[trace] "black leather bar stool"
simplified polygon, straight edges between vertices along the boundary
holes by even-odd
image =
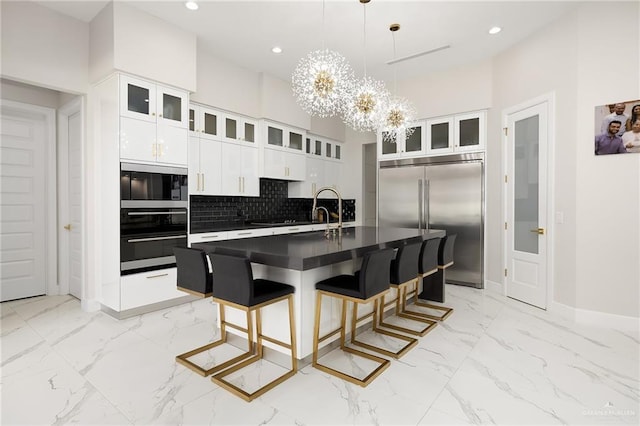
[[[207,255],[203,250],[188,248],[174,248],[174,254],[176,258],[177,270],[177,289],[195,296],[202,297],[208,297],[212,295],[212,288],[213,276],[209,266],[209,261]]]
[[[384,371],[390,364],[389,360],[354,348],[346,345],[346,322],[348,302],[353,302],[351,329],[351,343],[358,346],[393,357],[398,358],[411,348],[417,344],[417,339],[379,329],[377,325],[378,312],[381,308],[380,298],[390,290],[388,278],[390,265],[394,255],[394,249],[380,249],[364,254],[361,269],[353,275],[341,275],[321,281],[316,284],[316,307],[314,329],[313,354],[313,366],[330,374],[361,386],[366,386]],[[340,347],[342,351],[374,361],[379,365],[364,378],[359,378],[319,363],[318,358],[318,349],[319,343],[340,332]],[[356,340],[357,323],[369,317],[372,317],[373,331],[401,340],[407,344],[395,352]],[[342,300],[341,323],[339,328],[320,337],[321,308],[323,296],[335,297]],[[358,318],[357,310],[358,304],[374,303],[374,309],[372,313]]]
[[[424,318],[413,316],[404,312],[405,309],[407,289],[411,285],[417,288],[418,282],[418,260],[422,244],[422,241],[406,244],[399,248],[394,259],[391,264],[390,273],[390,287],[396,289],[396,298],[386,306],[384,293],[381,300],[382,309],[380,311],[379,325],[413,335],[423,336],[437,326],[437,322]],[[421,323],[419,329],[409,328],[386,322],[384,316],[384,309],[395,302],[395,315],[412,321]]]
[[[253,279],[251,264],[248,258],[214,253],[210,255],[213,267],[215,279],[212,288],[213,299],[219,306],[219,314],[221,333],[221,339],[176,357],[177,361],[204,376],[213,373],[212,381],[247,401],[253,400],[295,374],[297,370],[295,327],[293,303],[294,286],[263,279]],[[263,339],[290,350],[291,356],[291,369],[277,378],[250,393],[230,382],[225,377],[263,358]],[[188,358],[227,342],[227,326],[247,334],[247,351],[207,370],[191,362]],[[288,309],[290,342],[287,343],[262,334],[261,308],[284,300],[288,301]],[[246,327],[231,323],[224,318],[226,306],[246,312]],[[254,312],[255,314],[255,332],[254,329]],[[181,266],[178,262],[179,271]]]
[[[252,314],[255,313],[255,322],[257,342],[254,356],[212,376],[213,382],[248,401],[255,399],[297,373],[297,362],[293,295],[296,289],[290,285],[265,279],[254,279],[250,262],[248,258],[223,254],[213,253],[210,256],[212,261],[215,279],[213,290],[213,300],[221,305],[221,319],[226,325],[246,332],[250,343],[253,339],[253,325]],[[250,393],[229,381],[225,377],[263,358],[263,339],[289,350],[291,355],[291,368],[287,372]],[[286,300],[288,305],[289,329],[289,344],[263,334],[262,327],[261,308]],[[247,330],[226,321],[224,317],[224,306],[246,311]]]
[[[454,234],[443,238],[431,239],[423,241],[420,256],[418,281],[439,271],[443,270],[453,265],[453,254],[456,235]],[[422,307],[442,312],[441,316],[434,314],[405,309],[406,314],[442,321],[448,317],[453,313],[453,309],[444,306],[421,302],[418,297],[418,285],[409,293],[414,295],[414,305],[418,307]]]
[[[202,250],[191,248],[174,248],[174,254],[176,258],[177,272],[177,289],[199,297],[208,297],[212,295],[213,289],[213,275],[210,269],[210,263],[207,254]],[[251,356],[253,352],[253,342],[250,340],[248,344],[248,348],[246,352],[217,364],[208,369],[190,360],[189,358],[223,344],[227,343],[226,323],[221,320],[221,334],[220,339],[185,353],[176,356],[176,361],[181,364],[205,377],[215,372],[219,371],[239,362]],[[220,305],[220,317],[224,317],[223,307]]]

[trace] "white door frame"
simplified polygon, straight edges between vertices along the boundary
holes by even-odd
[[[508,128],[508,116],[515,113],[543,103],[547,104],[548,127],[547,134],[548,147],[547,152],[547,209],[546,213],[547,219],[546,238],[540,240],[546,245],[547,263],[546,281],[547,285],[546,300],[546,310],[550,308],[553,298],[554,280],[554,255],[555,225],[554,221],[555,201],[555,193],[554,189],[555,177],[555,92],[550,92],[503,110],[502,115],[502,128]],[[502,175],[506,176],[510,159],[508,155],[508,136],[502,131]],[[503,219],[505,223],[508,216],[508,186],[503,178],[502,196],[503,202]],[[503,240],[503,268],[507,270],[508,260],[508,233],[505,229]],[[503,294],[507,296],[507,279],[503,276],[502,280]]]
[[[84,114],[84,96],[78,96],[58,110],[58,160],[58,196],[59,218],[57,226],[60,237],[58,241],[59,253],[60,255],[58,261],[60,284],[60,294],[69,294],[69,235],[62,230],[68,221],[70,196],[68,192],[69,182],[69,160],[68,156],[69,142],[69,134],[68,123],[69,117],[76,113],[80,113],[81,131],[81,156],[80,175],[84,177],[84,143],[85,137]],[[85,299],[87,294],[86,283],[86,252],[82,249],[81,272],[83,284],[81,292],[81,300]],[[83,200],[81,215],[82,228],[80,230],[82,246],[86,248],[85,233],[85,213]],[[81,186],[80,191],[84,201],[85,186],[84,179],[81,179]]]
[[[45,216],[45,276],[46,284],[45,286],[47,295],[56,295],[60,294],[57,278],[57,213],[56,156],[56,113],[55,109],[2,99],[0,99],[0,104],[4,107],[26,112],[31,113],[41,114],[44,118],[47,130],[47,141],[45,145],[45,169],[46,185],[45,204],[48,212]]]

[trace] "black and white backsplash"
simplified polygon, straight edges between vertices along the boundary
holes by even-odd
[[[305,222],[311,220],[312,198],[288,198],[288,181],[260,178],[260,193],[260,197],[224,196],[190,196],[190,213],[191,233],[208,232],[219,230],[230,229],[254,222],[265,222],[288,221]],[[343,221],[355,221],[355,199],[343,199]],[[338,199],[318,199],[318,206],[326,207],[329,212],[338,212]]]

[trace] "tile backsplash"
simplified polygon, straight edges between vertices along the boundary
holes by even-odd
[[[243,226],[247,223],[256,222],[294,220],[299,222],[310,221],[313,198],[288,198],[288,181],[260,178],[260,197],[224,196],[190,196],[190,207],[191,233],[207,232]],[[343,221],[355,221],[355,199],[343,199]],[[329,212],[338,212],[338,199],[318,199],[318,206],[326,207]]]

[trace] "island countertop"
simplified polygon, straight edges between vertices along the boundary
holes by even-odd
[[[193,247],[200,248],[210,252],[223,252],[233,254],[239,254],[248,256],[251,262],[272,266],[303,271],[361,257],[365,253],[377,248],[398,247],[408,242],[419,241],[434,238],[441,238],[445,236],[445,230],[423,230],[403,228],[385,228],[361,226],[357,227],[344,228],[341,237],[330,235],[326,238],[323,231],[319,231],[269,236],[235,240],[230,240],[191,244]]]

